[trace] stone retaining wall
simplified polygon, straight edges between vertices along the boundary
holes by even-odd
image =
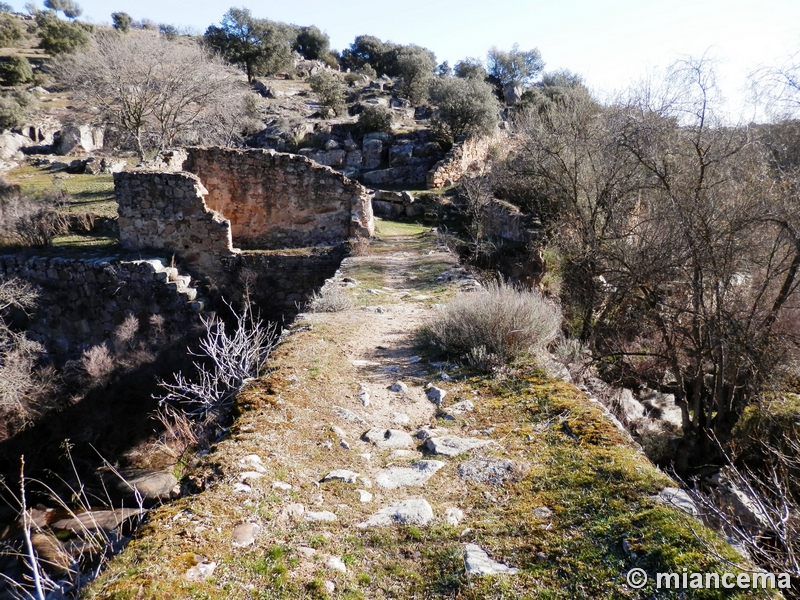
[[[299,312],[312,293],[320,288],[326,280],[335,273],[346,253],[343,245],[326,249],[320,248],[310,252],[295,253],[278,251],[270,252],[243,252],[224,261],[225,269],[230,279],[229,288],[243,289],[246,281],[251,299],[262,312],[263,317],[287,322]]]
[[[208,206],[230,219],[233,239],[238,247],[269,249],[338,244],[354,236],[371,236],[374,229],[369,193],[364,187],[327,167],[302,156],[258,149],[242,150],[219,148],[190,148],[183,168],[199,177],[209,192],[205,199]]]
[[[427,175],[427,188],[432,189],[438,189],[451,185],[459,180],[469,171],[478,168],[486,161],[491,147],[499,140],[495,137],[485,137],[481,138],[469,138],[461,142],[456,143],[444,158],[434,165]]]
[[[151,316],[160,314],[164,319],[164,326],[170,331],[184,332],[198,322],[198,312],[203,306],[196,298],[196,290],[187,286],[188,277],[181,277],[161,259],[137,260],[133,261],[114,258],[88,259],[41,257],[0,256],[0,274],[6,278],[17,277],[33,284],[39,291],[40,297],[27,325],[28,336],[45,345],[49,352],[59,355],[73,355],[88,347],[110,339],[115,328],[130,314],[139,318],[141,329],[147,330]]]
[[[139,171],[135,172],[122,172],[114,174],[115,194],[119,215],[118,222],[120,241],[125,249],[166,249],[176,254],[197,272],[214,277],[218,275],[222,257],[230,255],[233,251],[230,222],[222,215],[208,207],[205,201],[207,191],[197,176],[189,173],[172,172]]]

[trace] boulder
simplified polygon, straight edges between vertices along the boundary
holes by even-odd
[[[65,126],[55,135],[53,145],[53,151],[57,154],[62,156],[72,153],[90,153],[103,147],[104,133],[104,128],[87,125],[79,126]]]
[[[382,159],[383,147],[383,143],[380,139],[370,138],[369,139],[365,138],[362,145],[363,168],[368,169],[375,169],[380,166]]]
[[[353,167],[360,167],[362,163],[363,158],[361,150],[354,149],[347,152],[344,163],[346,166]]]
[[[517,84],[508,84],[503,87],[503,93],[505,101],[507,105],[514,105],[520,102],[522,98],[522,87]]]
[[[31,145],[31,139],[25,136],[6,131],[0,134],[0,160],[10,160],[15,158],[19,159],[22,158],[20,152],[21,148],[27,147]]]
[[[400,205],[380,200],[374,199],[373,198],[372,205],[374,215],[379,217],[392,219],[401,216],[403,212],[403,207]]]
[[[117,481],[117,488],[122,492],[128,494],[136,491],[145,500],[166,500],[175,495],[178,484],[177,478],[171,473],[163,471],[141,470],[127,470],[122,473],[124,481]]]
[[[50,524],[50,527],[54,530],[69,531],[76,534],[88,531],[112,531],[119,527],[129,519],[138,518],[144,513],[137,509],[123,508],[112,510],[88,511],[76,515],[70,518],[61,519]]]

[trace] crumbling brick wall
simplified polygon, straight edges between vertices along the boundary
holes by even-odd
[[[260,149],[242,150],[219,148],[190,148],[183,169],[199,176],[208,191],[206,198],[207,205],[230,219],[233,239],[237,246],[244,248],[274,249],[338,244],[351,237],[372,235],[374,229],[370,197],[364,187],[327,167],[301,156]]]

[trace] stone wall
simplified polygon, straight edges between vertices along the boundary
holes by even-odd
[[[268,251],[244,252],[226,259],[224,263],[230,282],[226,289],[243,289],[246,281],[250,298],[259,309],[263,318],[287,322],[301,310],[311,294],[322,286],[327,278],[331,277],[337,270],[345,254],[345,249],[342,245],[331,248],[296,251]]]
[[[427,176],[427,188],[432,189],[437,189],[451,185],[459,180],[469,171],[479,169],[487,159],[491,147],[499,141],[496,137],[485,137],[481,138],[469,138],[461,142],[456,143],[444,158],[433,166]]]
[[[188,285],[189,278],[179,276],[176,269],[165,266],[165,260],[155,259],[130,261],[116,258],[84,259],[49,257],[27,257],[19,255],[0,256],[0,274],[6,278],[18,277],[33,284],[40,291],[40,300],[31,312],[27,330],[29,337],[44,344],[48,351],[56,355],[71,356],[88,347],[110,339],[115,328],[130,314],[139,318],[141,328],[146,331],[151,316],[158,315],[164,318],[164,325],[169,331],[184,332],[198,322],[198,313],[202,306],[196,295],[196,290]]]
[[[198,176],[208,190],[207,205],[230,219],[233,239],[239,247],[268,249],[340,244],[351,236],[369,236],[375,231],[369,194],[362,186],[327,167],[301,156],[260,149],[242,150],[215,148],[189,148],[184,169]]]
[[[116,199],[119,213],[118,224],[121,245],[127,249],[164,249],[175,253],[195,271],[213,277],[218,275],[222,257],[230,255],[233,251],[230,222],[223,216],[208,207],[204,199],[207,192],[197,176],[181,172],[165,172],[139,171],[115,173],[114,178]]]

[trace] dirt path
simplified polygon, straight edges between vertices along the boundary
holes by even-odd
[[[417,331],[444,301],[477,286],[429,230],[383,224],[384,232],[365,255],[345,260],[334,283],[345,286],[356,306],[344,312],[301,314],[273,356],[271,375],[255,382],[239,395],[240,414],[230,436],[190,466],[192,479],[206,481],[206,490],[155,510],[146,526],[90,588],[85,597],[102,598],[491,598],[639,598],[624,591],[626,564],[669,570],[690,554],[700,570],[719,568],[705,550],[710,538],[699,543],[693,533],[699,524],[651,498],[671,482],[631,448],[598,407],[571,385],[554,381],[531,366],[509,379],[472,376],[426,354],[417,342]]]

